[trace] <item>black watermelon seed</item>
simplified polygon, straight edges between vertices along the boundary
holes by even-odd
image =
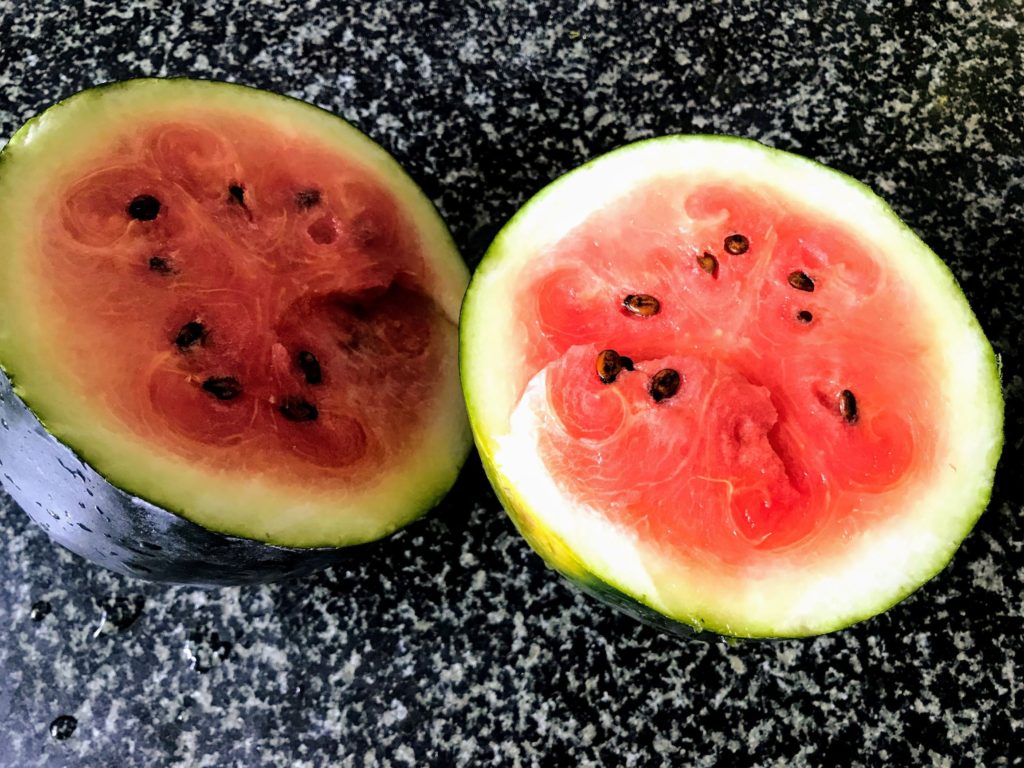
[[[175,339],[175,344],[181,349],[186,349],[198,343],[203,342],[207,334],[206,328],[201,322],[195,321],[190,321],[182,326]]]
[[[749,242],[748,238],[741,234],[732,234],[725,238],[724,245],[726,251],[733,255],[741,255],[745,253],[749,250]]]
[[[656,403],[673,396],[678,392],[680,385],[680,377],[677,371],[667,368],[659,371],[652,377],[649,392]]]
[[[52,721],[49,727],[50,733],[54,739],[62,741],[71,737],[75,731],[77,726],[77,719],[69,715],[60,715]]]
[[[655,297],[645,294],[629,294],[623,300],[623,305],[631,314],[643,317],[650,317],[656,315],[660,310],[660,303]]]
[[[296,193],[295,198],[295,202],[298,208],[302,210],[307,210],[319,204],[321,197],[320,191],[316,189],[306,189]]]
[[[243,206],[245,205],[244,194],[244,187],[235,184],[229,186],[228,189],[229,195],[231,200],[239,205]]]
[[[211,377],[206,379],[202,385],[203,390],[211,394],[219,400],[225,401],[235,399],[241,394],[242,390],[240,383],[235,377],[227,376],[221,377]]]
[[[850,424],[856,423],[858,419],[858,411],[856,399],[853,393],[849,389],[845,389],[840,393],[838,406],[839,412],[846,422]]]
[[[127,207],[127,212],[132,218],[142,221],[149,221],[155,219],[160,211],[161,205],[158,199],[150,195],[146,194],[137,196],[133,198]]]
[[[718,266],[718,261],[714,255],[708,252],[706,252],[701,256],[697,258],[698,264],[703,271],[713,276],[717,276]]]
[[[634,364],[633,360],[629,357],[619,355],[619,363],[622,370],[630,371],[630,372],[634,371]]]
[[[47,601],[41,600],[36,602],[31,606],[30,613],[30,617],[32,621],[37,622],[41,621],[52,612],[52,605]]]
[[[596,359],[596,368],[597,374],[601,382],[605,384],[610,384],[615,381],[622,368],[621,358],[615,350],[609,349],[605,349],[600,352]]]
[[[806,310],[802,310],[797,313],[796,317],[798,321],[804,324],[808,324],[812,322],[813,316],[811,312]]]
[[[815,288],[814,281],[805,273],[801,271],[794,271],[788,275],[788,283],[795,289],[807,292],[813,292]]]
[[[318,418],[318,410],[314,405],[303,398],[296,396],[288,396],[282,401],[279,407],[279,411],[287,420],[295,422],[302,422],[313,421]]]
[[[296,357],[296,362],[299,368],[302,372],[307,383],[312,384],[320,384],[322,381],[322,372],[321,367],[316,357],[309,351],[303,350],[298,353]]]
[[[173,271],[170,264],[166,258],[159,256],[151,256],[148,262],[148,268],[152,271],[161,274],[169,274]]]

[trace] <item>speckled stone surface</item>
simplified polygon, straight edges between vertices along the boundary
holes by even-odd
[[[1007,445],[992,506],[946,571],[907,602],[853,629],[807,642],[741,643],[674,641],[580,596],[545,569],[507,522],[474,460],[443,507],[350,567],[283,584],[216,591],[160,587],[111,575],[58,549],[16,509],[0,500],[0,764],[7,766],[438,766],[855,765],[998,766],[1024,763],[1024,531],[1021,493],[1011,480],[1023,458],[1021,344],[1024,337],[1024,128],[1020,111],[1024,9],[1012,0],[882,3],[653,3],[644,10],[616,3],[358,3],[351,8],[312,0],[302,3],[194,4],[175,15],[158,3],[0,3],[0,137],[45,106],[93,83],[139,75],[190,74],[244,82],[308,99],[352,120],[395,153],[442,208],[466,257],[474,264],[499,225],[532,193],[564,170],[628,140],[673,131],[739,133],[825,161],[873,185],[953,268],[1003,359],[1007,399]],[[78,720],[68,737],[68,721],[49,729],[60,714]]]

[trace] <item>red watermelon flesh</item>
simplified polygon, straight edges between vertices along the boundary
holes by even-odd
[[[572,498],[600,509],[608,518],[685,555],[741,565],[769,552],[802,547],[820,558],[895,510],[873,501],[915,479],[918,468],[927,469],[944,435],[938,428],[934,343],[916,317],[913,287],[885,280],[885,251],[794,203],[742,185],[659,179],[593,215],[541,255],[525,270],[515,291],[524,366],[519,370],[518,391],[543,372],[547,396],[531,405],[551,413],[537,439],[542,460],[559,486]],[[611,349],[633,361],[610,383],[601,382],[594,363],[603,349]],[[651,395],[652,377],[665,368],[679,373],[679,392],[657,402]],[[656,298],[659,310],[647,316],[628,311],[623,299],[637,294]]]
[[[66,341],[68,366],[96,398],[105,399],[122,423],[152,444],[211,468],[239,469],[296,482],[357,485],[415,445],[424,413],[421,405],[434,397],[443,348],[432,341],[447,320],[428,296],[421,245],[395,200],[364,168],[315,141],[220,111],[160,122],[120,135],[116,144],[90,164],[98,170],[71,174],[54,195],[35,268],[48,294],[37,299],[54,307]]]

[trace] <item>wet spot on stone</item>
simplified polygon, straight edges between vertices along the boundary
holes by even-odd
[[[49,728],[51,736],[58,741],[62,741],[71,737],[74,733],[77,727],[77,719],[70,715],[60,715],[51,722]]]
[[[37,622],[41,621],[51,614],[52,610],[51,604],[45,600],[39,600],[32,604],[29,615],[32,621]]]

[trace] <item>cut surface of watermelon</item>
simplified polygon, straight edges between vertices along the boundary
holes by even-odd
[[[865,186],[815,163],[747,141],[716,137],[668,137],[623,148],[558,180],[524,207],[498,236],[476,274],[463,307],[462,368],[471,421],[488,472],[517,525],[553,566],[594,592],[615,592],[682,625],[744,636],[803,635],[833,630],[885,609],[941,570],[986,504],[1001,445],[1002,403],[995,357],[954,279],[939,259]]]
[[[287,546],[341,546],[377,539],[422,513],[450,487],[468,450],[469,436],[457,375],[457,316],[468,273],[435,209],[390,156],[349,124],[308,104],[239,86],[189,80],[139,80],[82,92],[42,114],[14,136],[0,162],[0,360],[22,398],[51,432],[117,486],[217,531]]]

